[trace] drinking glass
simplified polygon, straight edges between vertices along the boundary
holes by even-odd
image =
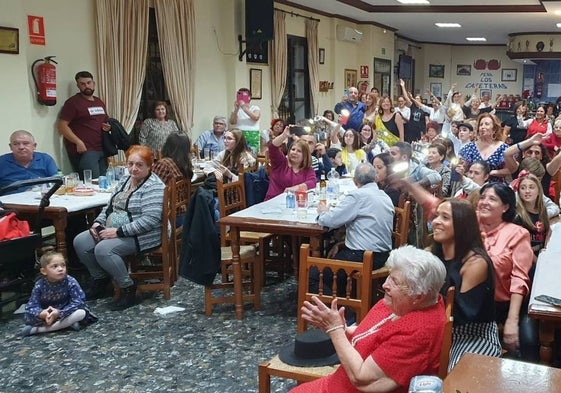
[[[86,169],[83,171],[84,177],[84,184],[87,186],[92,186],[92,170],[88,169]]]

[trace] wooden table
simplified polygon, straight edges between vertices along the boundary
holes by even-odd
[[[235,310],[237,319],[243,319],[242,285],[241,270],[239,254],[239,237],[240,231],[253,231],[271,233],[279,235],[285,235],[309,237],[313,255],[320,256],[321,249],[320,244],[324,229],[315,223],[316,213],[315,208],[307,209],[307,217],[303,219],[298,219],[295,212],[285,208],[285,196],[282,194],[272,199],[255,205],[219,220],[220,225],[229,226],[231,245],[233,256],[234,293],[235,299]]]
[[[512,360],[485,356],[477,354],[466,353],[444,380],[443,387],[443,393],[455,393],[459,391],[463,393],[490,393],[494,392],[501,393],[546,393],[559,392],[561,388],[561,369]]]
[[[43,218],[51,220],[55,229],[56,249],[67,257],[67,251],[65,231],[68,217],[74,215],[84,215],[94,212],[108,203],[111,194],[104,192],[97,192],[91,196],[54,195],[50,199],[50,205],[44,209]],[[30,221],[31,225],[35,225],[39,209],[39,192],[27,191],[25,192],[2,196],[0,198],[6,209],[16,210],[19,216],[24,219]]]

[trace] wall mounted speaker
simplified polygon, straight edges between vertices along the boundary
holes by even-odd
[[[273,16],[274,12],[274,0],[245,0],[245,27],[246,41],[265,41],[272,40],[274,36]]]

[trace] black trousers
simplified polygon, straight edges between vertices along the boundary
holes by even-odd
[[[528,308],[528,303],[529,299],[526,299],[521,306],[519,320],[519,331],[520,353],[514,355],[526,361],[537,363],[539,362],[539,345],[538,324],[536,320],[529,318],[527,314]],[[510,302],[495,302],[496,306],[496,322],[503,325],[507,318],[510,304]]]

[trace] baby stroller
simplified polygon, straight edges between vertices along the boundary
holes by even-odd
[[[0,189],[0,196],[17,189],[46,184],[52,184],[41,198],[36,222],[32,226],[32,233],[28,236],[0,241],[0,284],[0,316],[4,318],[4,312],[12,310],[27,301],[34,283],[36,259],[36,250],[42,246],[41,223],[44,209],[50,204],[50,198],[62,184],[62,177],[53,177],[18,181]],[[11,212],[4,209],[0,199],[0,215],[3,216]]]

